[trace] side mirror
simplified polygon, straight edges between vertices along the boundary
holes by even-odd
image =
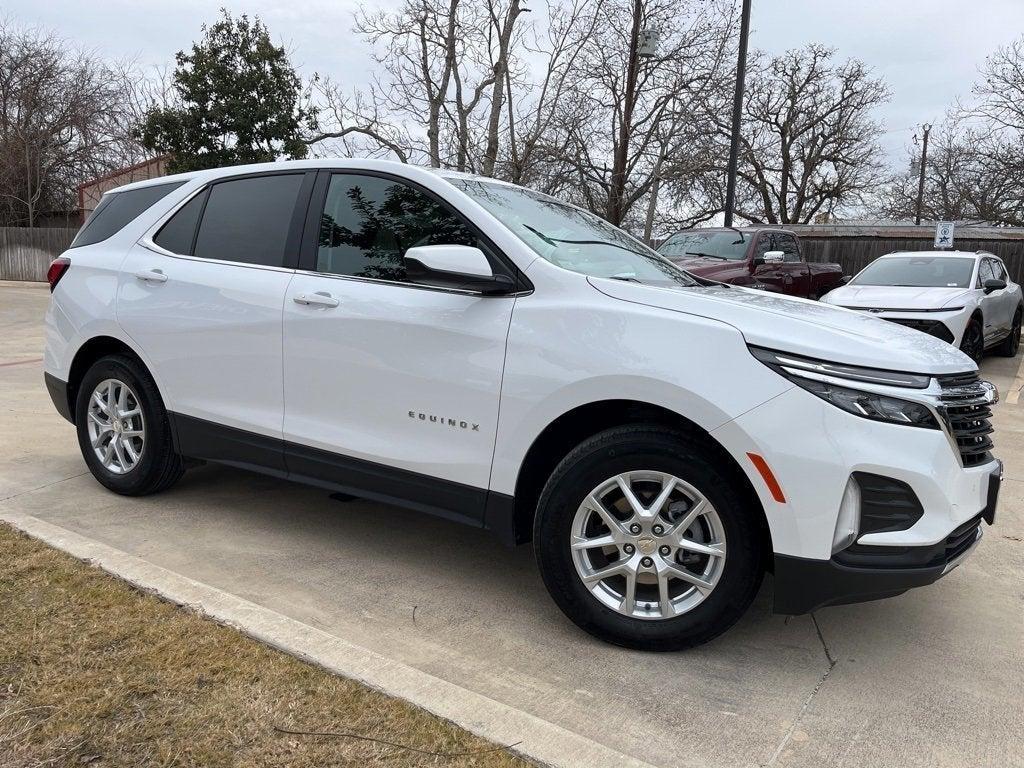
[[[997,290],[1001,290],[1007,288],[1007,283],[1001,279],[988,279],[984,281],[983,287],[985,294],[989,294]]]
[[[785,255],[783,251],[767,251],[761,256],[754,258],[754,265],[771,264],[776,264],[784,262]]]
[[[515,282],[506,275],[495,275],[487,258],[479,248],[460,245],[431,245],[408,248],[403,257],[408,279],[414,283],[435,287],[476,292],[483,294],[499,294],[511,292]]]
[[[845,285],[849,283],[852,279],[853,275],[843,275],[840,280],[840,284]]]

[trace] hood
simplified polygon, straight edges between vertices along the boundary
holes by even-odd
[[[960,288],[930,287],[870,286],[846,285],[835,289],[828,294],[828,302],[846,307],[889,309],[937,309],[946,306],[955,306],[954,302],[970,293],[969,289]]]
[[[818,302],[734,286],[684,287],[664,287],[597,278],[587,278],[594,288],[612,298],[717,320],[734,326],[750,344],[840,363],[914,373],[933,374],[957,373],[976,370],[975,363],[956,348],[927,334],[868,315]]]

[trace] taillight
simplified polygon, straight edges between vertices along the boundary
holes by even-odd
[[[67,271],[71,263],[69,258],[61,256],[55,259],[50,265],[48,269],[46,278],[52,293],[59,281]]]

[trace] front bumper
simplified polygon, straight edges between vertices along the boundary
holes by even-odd
[[[959,345],[971,315],[970,311],[964,307],[948,310],[913,311],[894,309],[865,309],[857,307],[847,307],[847,308],[914,329],[940,339],[955,346]]]
[[[838,553],[828,560],[815,560],[780,554],[774,556],[774,612],[782,614],[804,614],[825,606],[861,602],[895,596],[913,588],[933,583],[962,563],[981,542],[983,521],[991,525],[994,521],[1002,471],[1001,463],[989,477],[986,506],[978,515],[957,527],[941,542],[928,546],[893,547],[856,544]]]

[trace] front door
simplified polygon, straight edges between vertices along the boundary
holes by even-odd
[[[763,232],[758,235],[758,239],[755,245],[754,255],[755,265],[753,269],[753,277],[756,283],[767,286],[768,290],[783,293],[791,293],[792,276],[787,274],[782,263],[757,263],[757,259],[762,258],[767,252],[782,250],[776,245],[775,233]]]
[[[395,178],[357,173],[324,173],[313,202],[316,243],[305,243],[311,269],[298,271],[289,289],[284,308],[284,370],[286,462],[293,475],[352,490],[370,498],[411,500],[428,511],[479,521],[488,483],[495,438],[505,345],[515,299],[424,287],[408,282],[401,257],[410,246],[433,244],[459,244],[483,247],[497,270],[503,266],[466,222],[436,196]]]
[[[784,253],[784,261],[780,266],[787,286],[786,293],[806,298],[809,294],[811,285],[809,266],[803,259],[795,236],[788,233],[780,232],[774,234],[775,248]]]

